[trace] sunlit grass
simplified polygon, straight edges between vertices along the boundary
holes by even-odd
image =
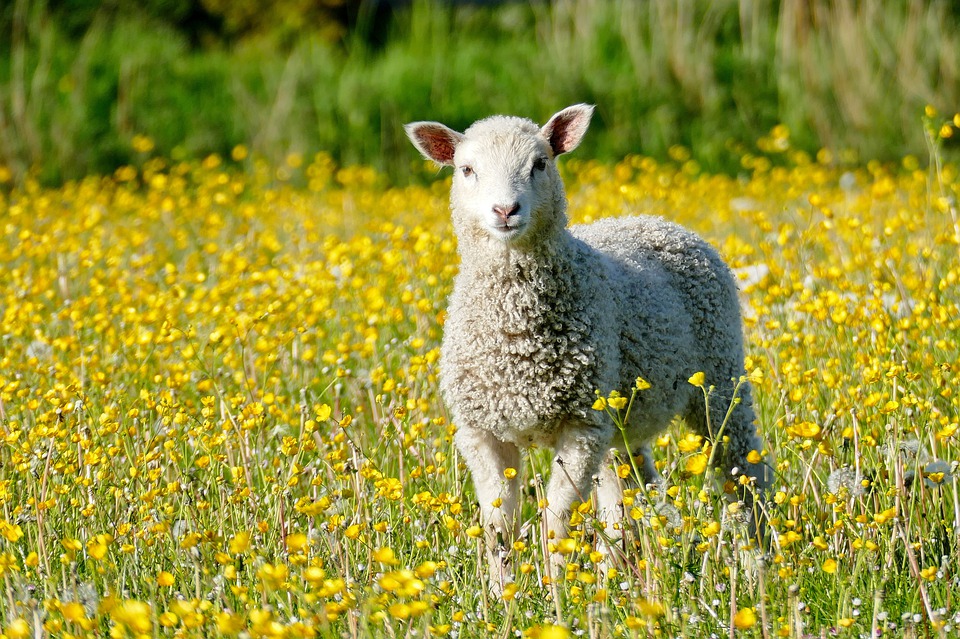
[[[496,598],[486,592],[477,509],[437,388],[437,362],[445,302],[457,262],[442,177],[432,188],[393,189],[368,168],[336,169],[328,159],[290,157],[283,167],[258,166],[246,174],[224,169],[218,159],[172,165],[161,161],[49,190],[27,183],[0,198],[4,273],[0,281],[0,621],[7,637],[58,636],[532,636],[792,636],[954,633],[958,624],[957,459],[960,312],[956,169],[907,158],[897,167],[837,168],[826,151],[815,159],[790,151],[788,131],[778,127],[737,178],[702,175],[679,148],[672,166],[633,156],[612,167],[570,159],[565,166],[575,222],[639,211],[665,215],[702,233],[719,247],[742,279],[749,358],[767,460],[777,475],[769,493],[770,550],[765,556],[740,538],[723,477],[710,479],[709,448],[679,426],[655,441],[654,455],[669,484],[663,495],[628,492],[625,540],[605,565],[589,505],[575,513],[572,538],[550,542],[570,557],[565,578],[546,584],[538,512],[545,456],[535,451],[517,471],[526,484],[522,538],[512,546],[517,581]],[[629,390],[605,404],[615,414]]]

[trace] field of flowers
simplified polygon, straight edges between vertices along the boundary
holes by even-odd
[[[931,160],[905,157],[900,165],[845,168],[827,151],[813,158],[790,150],[788,131],[777,127],[744,162],[740,178],[706,175],[677,147],[669,165],[634,156],[612,167],[571,158],[564,163],[574,221],[639,212],[663,215],[693,228],[717,245],[741,278],[751,376],[774,482],[769,495],[770,549],[751,548],[740,533],[724,482],[702,464],[707,450],[679,424],[655,442],[655,456],[670,486],[664,495],[628,492],[627,562],[603,573],[589,505],[580,506],[570,539],[551,542],[570,557],[566,576],[548,582],[537,520],[546,454],[535,450],[524,459],[523,537],[512,548],[517,580],[499,596],[488,595],[473,488],[450,438],[455,428],[437,394],[438,347],[457,254],[447,214],[448,177],[429,186],[391,187],[371,169],[335,167],[327,158],[289,157],[284,166],[233,170],[217,157],[181,165],[159,159],[54,189],[0,184],[0,622],[5,637],[317,637],[827,636],[947,636],[960,628],[960,514],[957,473],[960,408],[960,230],[957,168],[939,165],[935,142],[955,133],[960,117],[931,128]]]

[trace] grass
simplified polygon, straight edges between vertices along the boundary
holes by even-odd
[[[31,172],[47,185],[138,162],[130,143],[137,134],[150,137],[164,156],[180,160],[218,153],[225,157],[240,143],[276,164],[292,153],[328,152],[340,165],[370,164],[399,182],[413,176],[401,123],[432,117],[459,127],[492,113],[504,112],[542,119],[568,103],[595,102],[603,128],[585,144],[588,156],[613,161],[635,152],[666,160],[673,145],[684,145],[707,170],[737,173],[742,154],[778,123],[790,128],[793,146],[814,153],[822,147],[845,151],[844,158],[891,160],[925,151],[915,118],[926,103],[952,110],[960,101],[960,35],[956,10],[942,2],[780,2],[647,3],[582,0],[544,4],[512,3],[496,8],[416,2],[393,15],[384,46],[370,44],[362,29],[349,33],[340,44],[330,44],[317,29],[277,41],[262,37],[198,47],[176,24],[159,21],[164,11],[126,13],[106,7],[82,27],[75,16],[41,1],[16,0],[0,17],[10,37],[0,39],[0,160],[20,181]]]
[[[960,328],[956,166],[941,163],[939,147],[960,124],[929,113],[930,171],[908,156],[897,170],[877,163],[846,171],[792,148],[783,128],[763,143],[774,152],[743,157],[743,179],[703,173],[677,148],[671,164],[633,155],[612,166],[571,158],[564,163],[575,221],[640,211],[665,215],[697,230],[718,246],[743,280],[749,375],[754,382],[765,458],[777,475],[769,493],[770,553],[764,556],[744,542],[720,480],[709,479],[703,443],[676,426],[655,442],[654,455],[670,487],[664,495],[627,494],[630,529],[615,571],[601,573],[589,506],[578,512],[571,538],[558,544],[569,556],[568,573],[553,584],[545,583],[537,504],[547,460],[541,450],[523,457],[525,536],[512,547],[517,582],[499,598],[488,595],[473,489],[450,436],[455,430],[437,393],[437,354],[456,258],[447,211],[447,178],[426,186],[392,187],[375,169],[337,167],[329,157],[291,155],[279,166],[233,153],[252,167],[241,173],[215,155],[196,163],[144,158],[143,165],[46,189],[31,179],[0,198],[5,277],[0,281],[0,621],[5,636],[116,637],[567,636],[945,636],[957,633],[958,517],[958,343]]]

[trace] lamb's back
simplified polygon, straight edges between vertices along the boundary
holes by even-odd
[[[641,265],[653,263],[662,268],[673,288],[680,296],[700,339],[717,339],[717,332],[734,334],[741,340],[741,326],[736,283],[729,269],[717,251],[701,237],[686,228],[658,217],[647,215],[603,219],[591,224],[575,226],[570,229],[573,235],[620,263]]]

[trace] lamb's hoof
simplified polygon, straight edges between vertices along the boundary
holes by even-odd
[[[491,595],[498,598],[502,595],[506,585],[514,581],[512,562],[505,558],[505,553],[493,552],[490,557],[488,579],[489,591]]]
[[[491,574],[490,578],[488,591],[491,596],[497,599],[501,598],[505,587],[508,582],[503,582],[497,577]]]

